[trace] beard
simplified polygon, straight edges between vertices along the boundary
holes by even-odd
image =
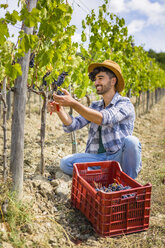
[[[111,87],[112,89],[111,81],[108,81],[106,85],[102,85],[100,84],[96,86],[96,91],[98,95],[103,95],[109,91],[110,91]]]

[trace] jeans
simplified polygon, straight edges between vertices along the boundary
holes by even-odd
[[[134,179],[136,178],[141,169],[142,164],[141,161],[141,144],[136,136],[127,136],[124,140],[124,141],[120,150],[113,154],[103,153],[98,154],[82,153],[77,153],[63,157],[60,162],[60,167],[63,172],[69,175],[73,175],[73,164],[76,163],[91,162],[100,161],[104,161],[113,160],[119,162],[123,172],[124,172],[129,176]]]

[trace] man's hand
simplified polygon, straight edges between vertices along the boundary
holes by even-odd
[[[57,113],[58,116],[64,125],[66,125],[66,126],[71,124],[72,122],[72,118],[66,113],[64,109],[58,102],[54,101],[49,101],[47,105],[47,111],[50,112],[51,115],[53,111],[54,112]]]
[[[88,120],[101,126],[103,117],[101,113],[98,111],[85,106],[77,101],[71,96],[67,90],[63,89],[62,91],[64,94],[65,95],[61,95],[53,94],[53,98],[56,104],[58,103],[60,107],[60,111],[58,112],[56,111],[59,117],[64,124],[65,125],[69,125],[73,122],[72,121],[71,117],[70,117],[64,113],[62,106],[71,107],[78,113]]]
[[[67,90],[63,89],[62,91],[64,94],[63,96],[54,94],[53,97],[53,98],[57,104],[58,102],[60,106],[67,106],[72,107],[75,111],[81,115],[86,119],[99,125],[102,123],[102,118],[103,118],[102,114],[98,111],[97,111],[85,106],[77,101],[71,96]]]
[[[53,112],[59,112],[60,108],[61,108],[58,102],[57,104],[55,101],[49,101],[47,105],[47,111],[51,113],[50,114]]]
[[[71,96],[67,90],[63,89],[62,88],[62,93],[63,91],[64,95],[58,95],[54,93],[53,96],[54,101],[60,105],[61,106],[67,106],[72,107],[74,103],[76,100]]]

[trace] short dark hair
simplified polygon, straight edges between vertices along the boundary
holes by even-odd
[[[96,75],[101,72],[106,72],[106,73],[109,77],[110,79],[114,77],[116,78],[116,82],[115,87],[116,87],[118,80],[116,76],[113,71],[112,71],[109,69],[105,67],[96,67],[93,71],[89,73],[89,78],[91,81],[95,81],[96,79]]]

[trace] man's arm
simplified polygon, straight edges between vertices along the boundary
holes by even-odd
[[[102,124],[102,120],[103,118],[102,114],[98,111],[97,111],[85,106],[74,99],[69,93],[69,92],[63,89],[62,91],[63,91],[65,95],[62,95],[64,96],[54,94],[53,97],[55,101],[55,102],[59,103],[60,106],[69,106],[71,107],[82,116],[89,121],[97,124],[100,125]]]
[[[53,112],[57,113],[58,116],[64,125],[68,126],[71,125],[72,121],[72,119],[69,114],[66,113],[62,106],[59,106],[59,110],[57,110],[57,103],[55,102],[48,102],[47,107],[48,112],[52,113]]]

